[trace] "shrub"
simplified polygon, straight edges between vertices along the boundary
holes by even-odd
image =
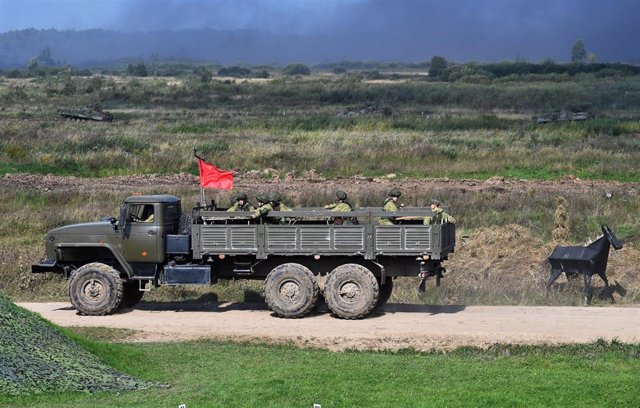
[[[221,68],[218,72],[219,77],[220,76],[243,77],[249,77],[252,75],[252,71],[247,68],[239,66],[232,66],[230,67]]]
[[[300,63],[295,63],[297,64],[290,64],[286,66],[282,69],[282,73],[285,75],[310,75],[311,73],[310,69],[305,65]]]

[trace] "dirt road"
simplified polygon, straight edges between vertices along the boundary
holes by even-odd
[[[421,350],[438,349],[452,349],[463,345],[486,346],[496,343],[531,344],[552,343],[585,343],[600,339],[640,342],[640,307],[528,307],[506,306],[441,306],[388,304],[380,311],[374,313],[364,320],[350,321],[333,318],[327,311],[321,311],[304,318],[291,320],[273,317],[264,304],[243,303],[235,304],[201,303],[142,303],[134,309],[128,309],[110,316],[95,317],[78,315],[69,303],[23,303],[18,304],[62,326],[76,326],[124,328],[138,330],[132,341],[176,341],[206,338],[267,341],[278,343],[291,342],[303,346],[324,347],[332,350],[357,349],[397,349],[410,347]]]

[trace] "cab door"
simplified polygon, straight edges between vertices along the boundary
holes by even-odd
[[[164,253],[159,253],[158,248],[163,247],[157,242],[164,239],[160,226],[161,220],[159,216],[159,204],[148,204],[130,203],[127,209],[125,217],[125,223],[123,231],[123,251],[125,258],[128,262],[159,263],[164,260]]]

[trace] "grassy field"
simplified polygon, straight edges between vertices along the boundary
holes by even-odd
[[[79,340],[113,367],[141,379],[168,384],[169,388],[117,394],[82,394],[76,393],[37,395],[21,398],[0,396],[0,405],[12,407],[78,407],[95,406],[128,407],[176,407],[181,404],[191,407],[309,407],[319,403],[323,407],[424,407],[428,406],[473,407],[511,406],[516,407],[582,407],[596,404],[600,407],[636,406],[640,404],[640,349],[638,345],[601,342],[589,345],[524,347],[520,346],[495,346],[487,350],[463,349],[448,353],[418,353],[408,350],[396,353],[353,352],[335,353],[326,351],[254,344],[229,344],[203,341],[174,344],[108,344]]]
[[[236,170],[240,175],[270,169],[283,180],[313,171],[325,177],[382,176],[393,174],[397,178],[507,179],[640,181],[640,75],[592,73],[501,76],[480,81],[432,82],[415,70],[401,75],[386,75],[383,81],[367,79],[367,75],[318,73],[309,77],[277,76],[261,81],[221,78],[205,81],[197,74],[177,77],[73,76],[63,73],[48,77],[0,79],[0,172],[88,176],[196,173],[192,148],[221,168]],[[458,221],[458,233],[476,249],[468,251],[461,245],[448,270],[466,272],[460,280],[450,273],[447,288],[429,295],[427,302],[546,304],[538,292],[547,274],[541,262],[548,255],[557,195],[567,198],[572,243],[582,243],[597,232],[601,224],[610,224],[625,243],[624,255],[612,258],[613,274],[629,290],[622,301],[635,302],[640,224],[640,195],[633,185],[608,201],[600,189],[577,192],[547,191],[532,185],[523,195],[497,191],[417,190],[405,195],[407,205],[423,205],[434,195],[447,203]],[[56,226],[117,214],[123,192],[48,192],[26,188],[1,192],[0,288],[16,299],[64,299],[64,281],[29,274],[29,265],[41,256],[43,233]],[[482,236],[482,229],[499,227],[496,247],[509,245],[521,233],[508,226],[516,224],[524,228],[529,241],[521,245],[517,263],[507,264],[512,255],[475,245],[473,239]],[[114,113],[114,123],[68,121],[57,116],[57,108],[97,106]],[[313,186],[301,194],[288,194],[285,183],[282,190],[290,206],[322,206],[333,191],[321,191]],[[551,111],[587,111],[593,116],[585,121],[536,125],[531,116]],[[379,205],[386,192],[364,189],[348,193],[356,206]],[[242,301],[246,287],[214,289],[219,299]],[[171,193],[182,197],[188,205],[196,201],[194,189],[148,190],[144,192]],[[571,289],[557,304],[579,304],[579,285]],[[394,301],[417,301],[413,290],[395,295]],[[172,296],[195,298],[203,292],[176,291]],[[230,195],[222,192],[219,200],[226,205]],[[249,290],[260,293],[260,286]]]
[[[0,82],[0,172],[28,172],[91,176],[192,172],[191,147],[198,147],[201,153],[221,167],[242,172],[270,167],[285,173],[314,169],[325,176],[382,175],[390,173],[412,177],[488,178],[494,176],[548,180],[570,175],[588,179],[640,181],[640,171],[636,160],[640,147],[637,135],[640,131],[640,76],[603,78],[585,75],[565,78],[561,81],[497,80],[487,84],[425,82],[420,75],[376,84],[358,77],[333,75],[307,78],[277,78],[262,82],[219,80],[200,84],[193,78],[59,77],[28,79],[5,79]],[[112,123],[68,122],[58,117],[55,110],[64,107],[98,105],[113,112],[116,120]],[[596,116],[588,121],[535,125],[530,116],[552,110],[569,112],[579,108]]]

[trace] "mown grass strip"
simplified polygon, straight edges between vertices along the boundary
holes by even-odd
[[[177,406],[184,403],[188,407],[309,407],[316,403],[329,407],[375,407],[460,406],[486,407],[493,406],[528,407],[545,406],[582,407],[596,403],[600,407],[638,406],[640,402],[640,345],[600,342],[587,345],[553,346],[496,346],[487,350],[468,348],[449,353],[419,353],[409,350],[394,353],[364,352],[333,353],[328,351],[264,345],[234,344],[201,341],[175,344],[103,344],[86,342],[86,346],[112,366],[146,380],[171,383],[171,388],[120,394],[64,394],[16,398],[0,397],[0,403],[15,407],[75,407],[98,406],[139,407]]]

